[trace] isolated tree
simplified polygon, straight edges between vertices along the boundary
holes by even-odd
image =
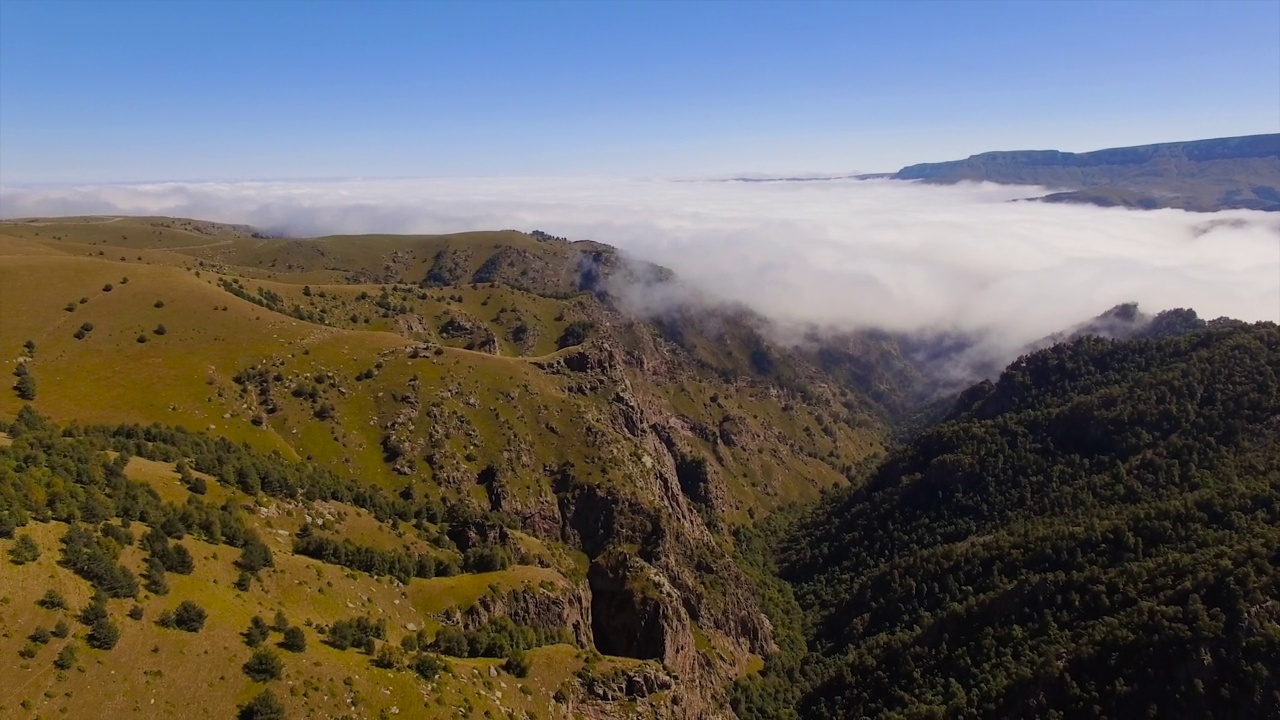
[[[284,632],[281,647],[286,650],[297,653],[305,651],[306,647],[306,639],[305,634],[301,627],[295,626],[290,626]]]
[[[65,609],[67,605],[65,598],[59,591],[51,588],[47,590],[35,603],[41,607],[50,610],[61,609]]]
[[[153,555],[148,558],[146,563],[144,588],[148,591],[156,595],[166,595],[170,591],[165,576],[165,569],[163,563]]]
[[[194,560],[186,547],[178,543],[173,543],[167,547],[162,560],[165,570],[184,575],[190,575],[194,570]]]
[[[272,556],[269,548],[258,539],[253,537],[243,548],[241,555],[237,562],[239,567],[250,572],[256,572],[273,564]]]
[[[278,632],[283,632],[290,627],[289,621],[282,610],[277,610],[274,616],[271,628]]]
[[[102,617],[93,623],[86,638],[87,643],[93,648],[109,650],[117,644],[120,635],[118,627],[107,617]]]
[[[527,676],[531,666],[531,661],[529,652],[517,649],[512,649],[508,654],[504,662],[503,669],[516,677],[523,678]]]
[[[269,635],[269,627],[265,621],[259,616],[255,615],[251,620],[248,628],[244,631],[243,636],[247,645],[251,647],[258,647],[266,640]]]
[[[75,664],[77,652],[74,644],[66,644],[60,651],[53,663],[54,667],[62,671],[70,670]]]
[[[285,710],[282,704],[275,694],[269,689],[265,689],[246,704],[241,707],[237,716],[239,720],[285,720],[286,716]]]
[[[187,600],[179,604],[174,614],[176,627],[187,632],[199,632],[203,627],[207,617],[206,611],[194,602]]]
[[[34,377],[27,372],[23,372],[19,376],[14,388],[19,398],[25,401],[34,401],[36,398],[36,383]],[[19,366],[25,368],[25,364]]]
[[[81,611],[78,617],[81,623],[87,626],[93,626],[97,621],[107,618],[106,595],[99,591],[94,594],[91,599],[89,604]]]
[[[244,664],[242,668],[246,675],[257,682],[266,682],[280,678],[283,671],[283,661],[276,653],[266,648],[259,647],[254,652],[250,659]]]
[[[431,680],[435,678],[448,667],[438,654],[422,652],[418,654],[410,665],[414,672],[425,680]]]
[[[36,346],[33,340],[29,340],[25,341],[23,347],[25,356],[30,358],[35,356],[36,350]]]
[[[37,560],[41,554],[38,546],[30,536],[24,533],[17,536],[16,540],[13,546],[8,549],[10,560],[14,565],[22,565]]]

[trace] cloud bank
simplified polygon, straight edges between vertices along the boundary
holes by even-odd
[[[1014,201],[1041,193],[1036,188],[984,185],[929,186],[885,180],[840,179],[810,182],[750,182],[539,178],[161,184],[0,189],[0,217],[87,214],[171,215],[247,224],[293,236],[359,233],[433,233],[480,229],[538,229],[573,239],[591,239],[617,246],[637,257],[665,265],[706,292],[744,303],[779,321],[898,330],[964,330],[999,335],[1011,348],[1071,326],[1122,302],[1137,301],[1149,312],[1174,307],[1193,307],[1204,317],[1230,316],[1246,320],[1280,320],[1280,218],[1260,212],[1232,211],[1205,215],[1173,210],[1140,211]]]

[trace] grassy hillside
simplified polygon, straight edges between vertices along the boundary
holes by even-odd
[[[60,574],[82,610],[91,580],[115,587],[129,571],[141,589],[106,602],[127,657],[156,646],[164,662],[129,666],[184,674],[177,686],[197,682],[185,659],[197,653],[217,672],[202,680],[209,716],[227,716],[261,689],[239,671],[251,650],[235,639],[253,616],[281,609],[308,633],[365,612],[387,614],[393,645],[409,623],[430,637],[442,627],[477,633],[500,619],[534,625],[555,644],[533,648],[527,694],[488,669],[506,659],[448,658],[452,671],[428,681],[402,670],[385,695],[371,657],[309,641],[307,663],[286,654],[285,684],[275,693],[294,714],[369,715],[396,707],[415,716],[424,695],[448,715],[469,704],[478,718],[487,709],[630,717],[673,704],[679,717],[714,717],[726,709],[728,684],[772,649],[771,632],[736,561],[733,530],[788,503],[812,501],[880,452],[884,427],[879,403],[831,379],[800,352],[772,344],[755,316],[723,307],[643,319],[626,313],[611,292],[618,282],[665,281],[664,270],[631,266],[606,246],[514,232],[273,240],[246,228],[182,219],[89,217],[0,223],[0,305],[22,309],[0,326],[0,358],[12,385],[0,393],[0,422],[30,416],[27,407],[93,447],[66,466],[12,461],[0,510],[42,547],[38,564],[4,565],[2,576],[38,595],[74,519],[109,548],[127,517],[136,542],[154,526],[187,545],[196,565],[192,575],[169,574],[169,595],[148,590],[147,550],[127,543],[101,578]],[[22,612],[4,620],[18,672],[38,674],[31,693],[3,701],[6,709],[92,715],[94,671],[57,680],[49,648],[18,658],[43,611],[15,595]],[[154,624],[152,618],[189,598],[208,611],[208,628],[193,636]],[[129,679],[129,702],[181,712],[181,696],[146,674]],[[239,524],[258,535],[277,559],[244,589],[237,563],[247,539]],[[120,477],[147,484],[156,495],[119,504]],[[86,647],[80,626],[80,663],[116,656]],[[136,601],[145,620],[125,616]]]

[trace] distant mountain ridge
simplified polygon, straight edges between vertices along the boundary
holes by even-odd
[[[981,181],[1009,184],[1039,185],[1064,190],[1039,198],[1049,202],[1080,202],[1103,206],[1120,206],[1146,209],[1175,208],[1197,211],[1240,209],[1280,211],[1280,133],[1104,149],[1083,154],[1050,150],[997,151],[978,154],[963,160],[910,165],[887,177],[894,179],[942,183]]]

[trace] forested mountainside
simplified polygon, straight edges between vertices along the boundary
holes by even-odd
[[[774,615],[804,612],[805,622],[760,676],[740,682],[734,704],[742,717],[1275,717],[1280,697],[1280,503],[1280,329],[1273,325],[1221,321],[1183,335],[1121,342],[1085,337],[1036,352],[1013,363],[994,383],[983,382],[964,393],[949,417],[894,453],[860,485],[836,494],[790,527],[775,566],[787,583],[771,586]]]
[[[1039,150],[985,152],[959,161],[925,163],[906,167],[889,177],[901,180],[922,180],[928,182],[984,181],[1008,184],[1039,185],[1066,191],[1053,193],[1042,199],[1053,202],[1080,202],[1106,206],[1122,206],[1148,209],[1166,207],[1203,211],[1237,208],[1280,211],[1280,133],[1106,149],[1082,153]]]

